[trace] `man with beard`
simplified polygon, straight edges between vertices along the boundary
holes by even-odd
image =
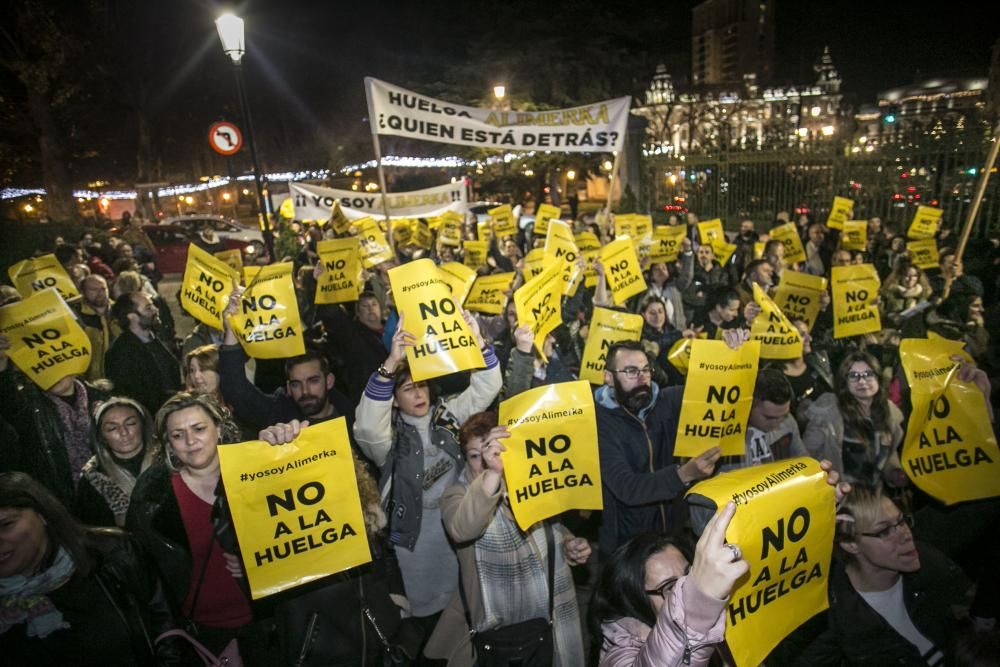
[[[346,415],[349,431],[353,422],[353,406],[344,395],[334,388],[335,378],[329,367],[328,359],[319,352],[309,350],[303,355],[289,359],[285,363],[286,384],[270,394],[263,392],[247,379],[245,368],[247,357],[229,323],[229,316],[239,312],[240,292],[235,290],[223,315],[223,343],[219,349],[219,363],[220,387],[223,397],[240,425],[257,432],[273,424],[290,422],[294,419],[307,420],[313,424]]]
[[[157,336],[156,331],[160,323],[158,308],[143,291],[122,294],[111,308],[111,315],[122,331],[107,352],[105,358],[105,375],[114,385],[115,393],[136,399],[153,415],[167,399],[181,388],[180,364],[174,355]]]
[[[93,381],[104,377],[104,360],[105,354],[117,336],[119,330],[112,320],[110,310],[111,305],[107,282],[102,276],[91,274],[83,279],[80,286],[82,295],[78,308],[79,320],[91,344],[91,361],[85,376],[87,380]]]
[[[599,540],[599,552],[605,559],[620,545],[638,534],[649,531],[672,532],[680,529],[679,520],[670,515],[669,502],[683,495],[689,485],[712,474],[721,451],[719,447],[713,447],[700,456],[681,464],[675,461],[673,453],[683,393],[682,386],[659,389],[651,380],[651,363],[640,342],[629,341],[612,345],[606,356],[605,384],[595,392],[599,448],[604,504]],[[727,332],[727,341],[732,346],[742,341],[738,331]]]

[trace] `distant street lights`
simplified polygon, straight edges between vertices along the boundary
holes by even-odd
[[[261,216],[260,224],[265,244],[272,262],[276,260],[273,234],[270,221],[270,211],[262,182],[261,171],[258,162],[255,144],[251,114],[245,91],[242,66],[242,58],[245,53],[245,39],[244,20],[228,12],[215,21],[224,53],[230,57],[234,66],[240,103],[253,170],[259,211]]]
[[[499,84],[494,86],[493,90],[494,96],[498,101],[502,101],[506,95],[506,89],[505,85]]]

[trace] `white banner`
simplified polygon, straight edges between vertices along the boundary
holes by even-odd
[[[373,193],[337,189],[301,183],[289,182],[289,191],[295,210],[295,220],[326,220],[330,218],[334,202],[339,201],[342,210],[348,219],[354,220],[370,216],[379,219],[384,217],[380,192]],[[467,191],[464,179],[454,183],[413,191],[389,193],[387,197],[390,216],[406,218],[439,216],[449,210],[464,214],[467,208]]]
[[[463,106],[424,96],[367,76],[365,82],[370,122],[373,133],[409,137],[433,142],[512,150],[537,150],[563,152],[608,152],[620,150],[624,142],[631,98],[627,96],[569,109],[538,111],[504,111]]]

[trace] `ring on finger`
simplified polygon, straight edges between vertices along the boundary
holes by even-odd
[[[728,543],[723,545],[726,548],[730,551],[732,555],[731,562],[736,562],[742,559],[742,554],[741,550],[739,546],[735,544]]]

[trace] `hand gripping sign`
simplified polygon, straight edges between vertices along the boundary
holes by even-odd
[[[507,300],[506,293],[510,288],[515,276],[515,272],[505,272],[507,273],[492,274],[476,278],[463,305],[468,310],[488,314],[497,315],[502,314]]]
[[[825,278],[788,270],[782,272],[781,281],[775,289],[774,302],[791,321],[798,319],[806,323],[807,327],[811,330],[815,322],[820,309],[820,296],[826,289],[827,282]]]
[[[716,218],[707,221],[697,222],[700,243],[705,244],[711,244],[714,239],[719,239],[725,241],[725,236],[721,219]]]
[[[943,213],[942,209],[926,206],[918,206],[907,232],[907,238],[912,239],[930,239],[934,238],[937,232]]]
[[[552,261],[558,263],[562,266],[563,294],[571,297],[577,290],[582,273],[576,262],[579,254],[570,225],[560,220],[554,220],[549,223],[544,249],[546,261]]]
[[[549,223],[552,220],[559,219],[561,214],[560,208],[550,204],[540,204],[536,211],[536,218],[533,229],[533,237],[537,239],[542,239],[546,237]]]
[[[900,344],[900,355],[904,371],[911,390],[912,409],[901,454],[901,463],[908,477],[923,491],[947,504],[1000,496],[1000,451],[992,431],[985,396],[974,384],[963,382],[958,378],[958,365],[950,357],[957,355],[970,362],[961,341],[906,338]]]
[[[449,262],[439,266],[438,269],[442,277],[450,288],[452,296],[457,304],[462,305],[476,279],[476,274],[475,270],[467,266],[457,262]]]
[[[248,356],[255,358],[276,359],[298,356],[305,353],[302,326],[292,277],[293,263],[288,262],[264,266],[242,294],[240,300],[240,312],[229,317],[229,323]]]
[[[924,269],[934,269],[940,267],[940,260],[937,242],[936,238],[927,238],[916,240],[908,240],[906,244],[907,251],[910,253],[913,264],[919,268]]]
[[[187,260],[181,288],[180,302],[182,307],[197,320],[215,329],[222,329],[222,314],[233,285],[239,281],[239,274],[224,262],[191,243],[188,248]]]
[[[695,457],[716,446],[721,446],[723,456],[745,454],[745,431],[752,401],[760,354],[760,343],[751,339],[734,351],[724,341],[694,340],[691,346],[691,355],[677,432],[674,455],[685,457]]]
[[[861,251],[865,250],[867,246],[867,232],[868,220],[846,220],[843,224],[842,234],[840,242],[842,248],[850,250]]]
[[[600,385],[604,384],[604,375],[606,355],[612,345],[619,342],[640,340],[643,322],[642,316],[604,308],[595,307],[583,353],[580,370],[580,380],[588,380],[591,384]]]
[[[797,229],[794,223],[789,222],[770,229],[769,236],[773,239],[780,240],[784,247],[784,261],[789,265],[807,260],[806,253]]]
[[[318,277],[315,298],[315,304],[345,303],[357,301],[363,283],[361,279],[362,270],[358,252],[359,243],[357,237],[346,237],[346,238],[322,240],[316,244],[320,262],[323,266],[323,273]]]
[[[258,599],[372,561],[345,419],[340,417],[302,430],[297,438],[284,445],[273,446],[262,440],[218,446],[221,473],[253,599]]]
[[[853,200],[835,195],[826,224],[827,228],[839,230],[843,229],[843,223],[852,217],[854,204]]]
[[[562,267],[557,263],[552,262],[543,271],[516,290],[513,296],[519,325],[528,326],[533,330],[535,348],[544,356],[543,352],[545,337],[561,323],[562,281]]]
[[[90,341],[69,307],[53,287],[34,294],[21,301],[0,308],[0,332],[8,337],[11,347],[8,353],[10,360],[42,389],[47,390],[67,375],[80,375],[86,372],[91,360],[91,350]]]
[[[759,341],[761,346],[760,357],[767,359],[799,359],[802,355],[803,341],[797,330],[777,305],[772,301],[758,284],[752,283],[754,300],[761,309],[760,313],[754,318],[751,329],[751,335],[752,339]]]
[[[497,237],[512,236],[517,233],[517,222],[514,218],[511,206],[509,204],[505,204],[489,210],[487,212],[492,222],[493,230]]]
[[[603,265],[608,286],[612,293],[615,304],[620,305],[633,295],[644,292],[647,288],[634,247],[630,239],[626,238],[619,238],[601,248],[600,259]]]
[[[69,301],[80,298],[80,294],[69,275],[53,253],[38,257],[23,260],[15,264],[8,269],[8,273],[15,287],[23,298],[27,298],[36,293],[49,288],[55,288],[64,299]]]
[[[816,459],[802,457],[727,472],[697,484],[688,492],[687,499],[694,505],[723,506],[732,500],[738,507],[726,533],[727,542],[738,546],[750,566],[749,572],[738,581],[725,608],[726,625],[725,638],[738,667],[752,667],[760,664],[778,643],[805,621],[828,607],[827,584],[833,543],[835,515],[835,495]]]
[[[361,261],[364,268],[369,268],[393,258],[394,254],[387,241],[384,234],[378,224],[373,218],[367,217],[354,223],[357,227]]]
[[[682,240],[685,236],[686,227],[679,225],[671,226],[658,226],[654,228],[651,247],[649,253],[650,263],[667,263],[676,261],[679,255]]]
[[[583,380],[547,385],[523,392],[501,403],[499,407],[499,423],[507,427],[511,434],[505,441],[506,452],[502,455],[506,485],[515,519],[523,531],[536,523],[571,509],[588,509],[599,510],[603,508],[596,426],[596,416],[590,384]]]
[[[447,282],[432,260],[424,258],[390,269],[389,277],[393,295],[405,329],[416,337],[416,345],[405,350],[413,380],[417,382],[465,370],[485,367],[485,362],[475,337],[469,328]]]
[[[834,324],[834,339],[881,331],[880,315],[877,304],[880,282],[876,269],[872,264],[832,267],[831,275]]]

